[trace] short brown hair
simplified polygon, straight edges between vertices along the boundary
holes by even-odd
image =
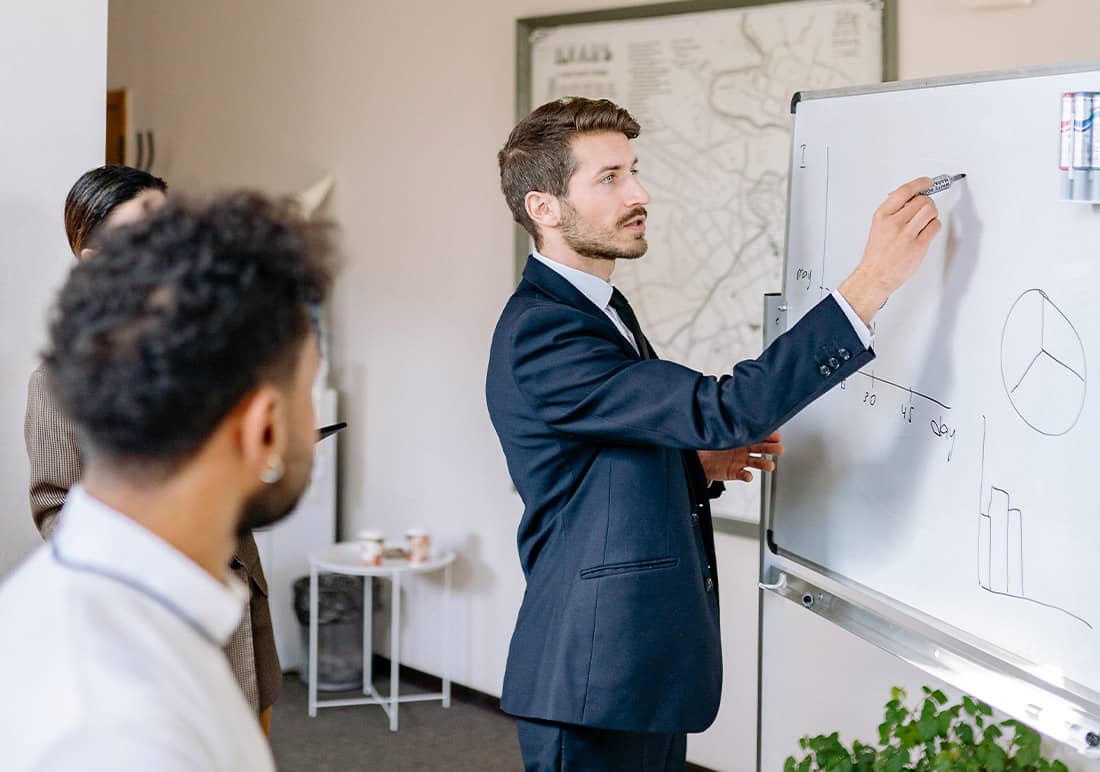
[[[581,97],[564,97],[545,104],[534,110],[515,127],[498,155],[502,190],[515,219],[534,239],[537,247],[541,247],[541,240],[536,226],[526,214],[525,197],[532,190],[560,197],[566,195],[569,180],[577,169],[570,143],[574,137],[584,133],[621,132],[629,139],[635,139],[640,133],[640,126],[627,110],[606,99],[594,100]]]

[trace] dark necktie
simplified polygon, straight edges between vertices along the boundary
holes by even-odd
[[[642,332],[638,320],[626,298],[617,288],[613,288],[613,292],[610,301],[610,305],[618,314],[620,318],[634,337],[639,354],[643,360],[657,358]]]

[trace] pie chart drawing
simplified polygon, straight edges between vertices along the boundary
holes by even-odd
[[[1029,289],[1020,295],[1010,309],[1003,328],[1001,344],[1001,371],[1004,388],[1015,411],[1026,424],[1039,433],[1050,436],[1064,435],[1075,426],[1083,410],[1087,386],[1085,353],[1081,339],[1069,318],[1056,306],[1045,292],[1039,289]]]

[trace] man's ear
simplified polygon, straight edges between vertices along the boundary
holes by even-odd
[[[86,260],[95,254],[95,250],[89,247],[85,247],[80,250],[80,253],[78,259],[80,261]]]
[[[558,227],[561,221],[561,205],[557,196],[532,190],[526,194],[524,201],[527,216],[539,227],[545,229],[552,229]]]
[[[258,477],[275,463],[280,463],[285,456],[288,434],[285,402],[279,391],[269,384],[262,384],[247,395],[240,406],[240,435],[241,451],[245,466]]]

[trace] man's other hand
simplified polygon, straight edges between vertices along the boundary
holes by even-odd
[[[776,468],[774,461],[763,456],[780,456],[784,450],[780,432],[774,432],[761,443],[733,449],[716,451],[702,450],[696,451],[708,480],[713,481],[730,481],[735,480],[749,482],[754,478],[751,469],[758,469],[764,471],[772,471]]]

